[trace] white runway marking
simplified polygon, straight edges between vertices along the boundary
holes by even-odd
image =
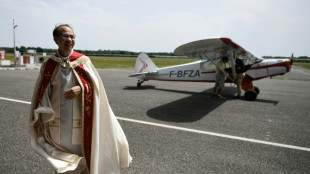
[[[237,140],[250,142],[255,143],[268,145],[280,147],[288,148],[297,150],[308,151],[310,152],[310,148],[284,144],[271,142],[260,140],[253,139],[235,136],[217,133],[212,132],[204,131],[193,129],[180,127],[162,124],[155,123],[138,120],[130,119],[126,118],[116,117],[120,120],[128,121],[133,122],[150,125],[167,128],[185,131],[188,132],[190,132],[202,134],[219,137]]]
[[[253,139],[249,138],[240,137],[231,135],[223,134],[212,132],[199,130],[181,127],[168,125],[163,124],[155,123],[139,120],[132,119],[120,117],[117,117],[117,119],[121,120],[126,121],[143,124],[172,129],[201,134],[219,137],[231,139],[248,142],[260,144],[269,145],[279,147],[292,149],[297,150],[306,151],[310,152],[310,148],[297,146],[284,144],[280,143],[271,142],[260,140]],[[24,101],[20,100],[13,99],[2,97],[0,97],[0,100],[3,100],[15,102],[27,104],[31,104],[31,102]]]
[[[13,99],[2,97],[0,97],[1,100],[5,100],[14,102],[27,104],[31,104],[31,102],[24,101],[20,100]]]

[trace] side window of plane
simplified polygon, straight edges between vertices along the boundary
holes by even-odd
[[[210,61],[205,61],[201,63],[200,64],[200,69],[202,70],[215,69],[215,65]]]

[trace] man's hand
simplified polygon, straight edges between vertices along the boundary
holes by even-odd
[[[71,100],[80,94],[81,90],[81,87],[79,86],[75,86],[65,91],[64,96],[67,100]]]

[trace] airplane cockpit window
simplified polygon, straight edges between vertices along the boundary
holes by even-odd
[[[252,65],[260,62],[264,59],[260,58],[262,57],[256,56],[248,52],[247,52],[243,54],[238,54],[237,53],[236,58],[243,60],[244,65]]]
[[[241,59],[244,63],[244,65],[251,65],[261,62],[263,59],[248,52],[245,53],[241,54],[238,54],[237,52],[236,58]]]
[[[255,63],[260,63],[258,62],[264,61],[262,60],[264,59],[259,56],[252,54],[251,53],[252,57],[252,60],[253,58]]]

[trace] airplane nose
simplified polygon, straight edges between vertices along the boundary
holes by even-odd
[[[290,65],[293,65],[294,56],[293,52],[290,59]]]
[[[286,64],[285,65],[288,73],[290,71],[291,67],[292,63],[293,65],[293,60],[289,60],[285,61]]]

